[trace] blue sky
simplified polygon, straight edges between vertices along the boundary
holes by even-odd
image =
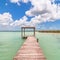
[[[37,28],[35,29],[44,30],[60,30],[60,0],[0,0],[0,30],[4,30],[2,31],[7,30],[21,30],[19,29],[23,26],[34,26]],[[57,4],[58,2],[58,6]]]
[[[8,12],[12,14],[14,20],[19,19],[25,15],[25,11],[29,10],[31,6],[31,3],[27,3],[27,4],[21,2],[21,6],[16,5],[18,4],[10,3],[9,0],[0,0],[0,13]]]

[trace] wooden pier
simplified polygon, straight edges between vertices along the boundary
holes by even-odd
[[[38,43],[36,38],[32,36],[31,36],[27,38],[23,45],[19,50],[13,60],[46,60],[46,59],[43,53],[41,47],[40,49],[39,43]]]

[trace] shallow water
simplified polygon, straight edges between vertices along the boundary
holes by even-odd
[[[23,44],[24,40],[22,40],[19,32],[0,32],[0,60],[13,60],[13,58],[18,50],[21,46]]]
[[[22,45],[25,40],[21,39],[21,33],[19,32],[0,32],[0,60],[13,60],[13,58],[16,54],[18,50]],[[36,36],[39,40],[39,44],[43,51],[45,56],[47,59],[48,60],[60,60],[60,34],[56,33],[40,33],[36,32]],[[30,31],[30,33],[31,33],[31,32]],[[28,36],[28,33],[27,34]]]
[[[60,60],[60,33],[37,33],[36,35],[39,40],[40,47],[42,48],[46,58],[48,59],[46,60]]]

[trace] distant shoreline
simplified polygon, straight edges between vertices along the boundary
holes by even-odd
[[[36,30],[36,32],[47,33],[60,33],[60,30]],[[22,32],[20,31],[0,31],[1,32]],[[31,31],[25,31],[28,32],[33,32]]]
[[[22,32],[20,31],[0,31],[1,32]]]
[[[38,32],[47,33],[60,33],[60,30],[42,30]]]

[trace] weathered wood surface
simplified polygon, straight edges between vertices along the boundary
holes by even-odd
[[[32,37],[28,37],[21,48],[19,50],[14,58],[14,60],[46,60],[45,56],[43,54],[42,50],[39,45],[36,39],[37,38],[30,36]]]

